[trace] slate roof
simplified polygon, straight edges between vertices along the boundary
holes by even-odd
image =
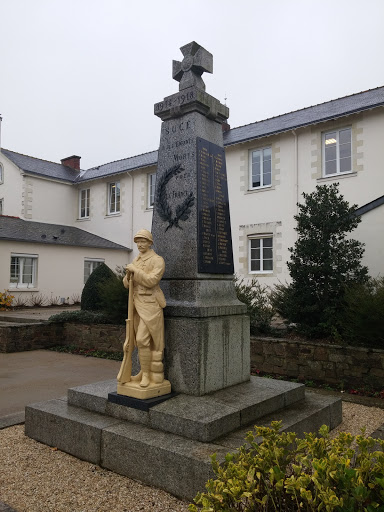
[[[377,107],[384,104],[384,87],[377,87],[379,88],[369,90],[296,111],[261,121],[232,129],[224,134],[224,146],[227,146],[270,135],[275,134],[294,129],[337,118]]]
[[[111,249],[131,251],[131,249],[108,240],[78,228],[70,226],[37,222],[24,220],[17,217],[0,216],[0,240],[10,240],[15,241],[37,243],[49,245],[60,245],[82,247],[90,247],[104,249]]]
[[[18,153],[2,148],[1,152],[21,169],[29,173],[72,183],[76,181],[79,175],[79,171],[73,169],[67,166],[60,164],[36,158]]]
[[[384,105],[384,87],[377,88],[358,93],[268,119],[231,129],[223,134],[224,140],[224,146],[228,146],[310,125],[345,116]],[[158,150],[101,165],[79,173],[69,167],[2,149],[3,154],[24,170],[31,173],[73,183],[80,183],[150,166],[157,164]]]
[[[146,153],[128,158],[112,162],[89,169],[82,174],[79,180],[81,182],[95,179],[137,169],[150,166],[157,165],[158,151],[151,151],[153,152]]]
[[[355,215],[358,216],[364,215],[366,213],[380,206],[384,205],[384,196],[382,196],[360,207],[355,210]]]

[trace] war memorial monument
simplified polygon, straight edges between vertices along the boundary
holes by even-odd
[[[148,240],[139,248],[141,261],[127,265],[126,283],[137,295],[136,321],[132,309],[127,321],[127,339],[137,336],[141,371],[133,376],[128,352],[117,379],[71,388],[65,398],[29,405],[26,409],[26,434],[39,441],[110,470],[165,490],[180,498],[191,500],[213,474],[210,461],[211,454],[216,453],[219,461],[243,443],[246,432],[254,425],[267,425],[274,420],[282,420],[284,429],[299,433],[315,431],[324,423],[333,428],[341,422],[341,400],[305,393],[305,385],[250,376],[249,320],[244,305],[237,300],[233,282],[233,259],[225,157],[223,146],[222,125],[229,116],[228,108],[206,92],[202,74],[213,71],[213,56],[194,41],[180,48],[184,59],[173,62],[173,78],[179,82],[179,91],[154,104],[155,115],[162,119],[152,231],[141,230],[134,238]],[[155,315],[164,310],[164,335],[162,342],[151,328],[139,327],[140,319],[147,325],[145,303]],[[148,249],[158,257],[156,278],[149,280],[145,265]],[[158,285],[164,293],[166,307],[161,306],[162,301]]]

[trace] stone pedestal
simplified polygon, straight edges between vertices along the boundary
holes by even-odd
[[[164,311],[166,340],[165,367],[167,378],[171,381],[173,391],[199,396],[249,380],[250,370],[249,319],[245,314],[247,308],[237,300],[233,280],[233,259],[226,170],[222,131],[222,124],[228,117],[228,108],[204,91],[195,87],[190,87],[164,99],[155,105],[155,114],[162,119],[152,231],[156,252],[165,258],[166,269],[161,285],[168,303]]]

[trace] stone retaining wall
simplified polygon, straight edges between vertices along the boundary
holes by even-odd
[[[30,324],[24,324],[4,326],[0,326],[0,352],[18,352],[30,350],[45,349],[62,343],[64,329],[62,324],[39,323],[34,323]]]
[[[359,347],[346,347],[338,345],[331,345],[315,342],[283,339],[263,338],[251,338],[251,362],[253,369],[268,373],[297,378],[301,380],[310,380],[328,383],[333,385],[343,383],[347,386],[361,385],[366,383],[382,390],[384,379],[384,350],[370,349]],[[125,326],[115,325],[96,325],[40,323],[5,326],[0,327],[0,352],[13,352],[48,348],[55,345],[71,344],[83,348],[95,348],[105,351],[121,351],[125,337]]]
[[[103,351],[122,351],[122,347],[125,339],[125,327],[117,325],[87,325],[64,323],[66,324],[44,323],[34,323],[32,324],[24,324],[5,326],[0,326],[0,352],[16,352],[49,348],[56,345],[75,345],[82,348],[97,348]]]
[[[306,341],[297,341],[285,339],[261,338],[251,338],[251,364],[254,369],[264,372],[297,378],[301,380],[310,380],[333,384],[343,384],[351,387],[364,384],[370,385],[378,389],[383,389],[384,375],[384,350],[372,349],[360,347],[349,347]]]
[[[107,324],[107,325],[98,324],[92,325],[73,324],[65,323],[64,326],[64,339],[63,344],[70,345],[75,345],[81,348],[97,348],[98,350],[112,352],[121,352],[123,349],[123,345],[125,338],[125,326]]]

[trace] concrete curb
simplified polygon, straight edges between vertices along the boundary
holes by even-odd
[[[16,425],[21,424],[25,422],[25,414],[24,410],[19,412],[15,413],[1,417],[0,418],[0,430],[6,428]],[[0,507],[0,512],[1,512],[1,508]]]

